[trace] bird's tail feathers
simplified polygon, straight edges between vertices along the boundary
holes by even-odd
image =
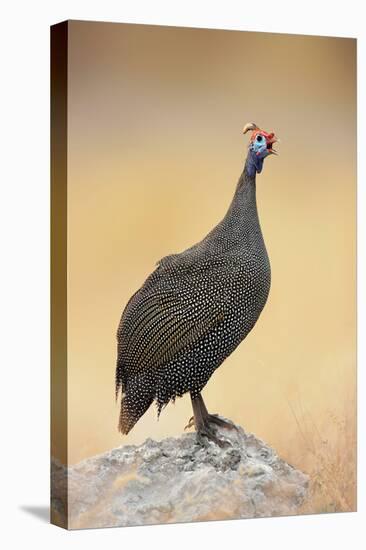
[[[121,405],[118,428],[122,434],[128,434],[139,419],[143,416],[154,400],[154,391],[152,391],[153,383],[151,379],[147,380],[145,375],[136,375],[135,377],[128,379],[126,386],[122,383],[117,386],[122,388],[122,396]]]
[[[134,426],[139,418],[138,416],[136,419],[129,409],[126,396],[123,396],[121,404],[121,408],[119,418],[118,429],[122,434],[127,435],[131,430]]]

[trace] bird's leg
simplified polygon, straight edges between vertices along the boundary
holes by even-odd
[[[199,408],[200,406],[202,416],[206,424],[214,424],[221,427],[231,430],[238,430],[238,428],[231,422],[225,420],[221,418],[216,414],[212,414],[208,413],[207,409],[204,402],[201,394],[198,394],[197,399],[199,403]],[[190,424],[191,420],[189,423]]]
[[[200,415],[201,413],[202,417],[206,417],[208,413],[200,393],[196,397],[192,398],[192,394],[191,396],[192,406],[194,411],[193,403],[193,399],[195,399],[198,401],[202,401],[198,404],[201,408]],[[195,418],[193,415],[189,420],[188,424],[185,426],[184,430],[186,430],[194,426],[195,426]],[[203,409],[201,405],[201,404],[203,404]]]
[[[191,394],[191,399],[194,416],[193,417],[195,427],[197,434],[197,438],[199,443],[204,446],[207,446],[207,440],[210,440],[217,444],[218,446],[223,447],[230,445],[229,442],[220,440],[216,435],[210,426],[207,420],[208,417],[205,417],[204,412],[201,407],[201,397],[199,393],[198,396],[194,397],[193,398]],[[189,424],[191,424],[191,418]]]

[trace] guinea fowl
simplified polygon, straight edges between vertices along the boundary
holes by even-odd
[[[213,373],[244,339],[254,326],[266,302],[270,287],[270,265],[259,222],[256,200],[256,174],[262,171],[264,159],[275,152],[272,147],[277,140],[274,134],[263,131],[253,123],[245,124],[243,133],[252,131],[247,158],[232,201],[226,215],[203,240],[182,252],[164,257],[142,286],[130,299],[123,312],[117,332],[118,350],[116,373],[116,399],[122,390],[121,406],[118,429],[126,435],[154,401],[158,404],[158,416],[163,406],[190,391],[193,415],[188,426],[194,424],[199,442],[205,445],[209,439],[220,445],[225,443],[217,437],[216,425],[233,429],[234,425],[207,411],[201,393]]]

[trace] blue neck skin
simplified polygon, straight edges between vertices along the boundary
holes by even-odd
[[[264,159],[261,155],[257,155],[254,151],[250,150],[249,150],[246,161],[245,168],[246,172],[249,177],[254,177],[257,173],[261,173],[263,166]]]

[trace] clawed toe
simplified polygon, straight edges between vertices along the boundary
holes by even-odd
[[[221,448],[223,448],[231,446],[230,442],[226,440],[222,440],[218,438],[212,430],[206,427],[202,428],[197,431],[197,440],[200,445],[204,447],[208,447],[210,441],[214,442],[216,444]]]
[[[216,414],[209,414],[206,420],[209,424],[214,424],[220,427],[231,430],[235,430],[238,431],[238,430],[237,426],[230,421],[227,421],[221,418]]]
[[[184,430],[186,430],[194,426],[195,426],[194,417],[195,416],[192,416],[189,421],[188,423],[184,428]]]
[[[227,440],[222,440],[217,437],[217,427],[221,427],[229,429],[237,429],[233,423],[224,420],[217,415],[213,414],[209,414],[200,393],[199,394],[191,397],[192,405],[194,416],[190,419],[188,425],[184,428],[187,429],[193,426],[195,427],[197,434],[197,442],[206,448],[211,440],[213,442],[221,448],[231,446],[231,442]]]

